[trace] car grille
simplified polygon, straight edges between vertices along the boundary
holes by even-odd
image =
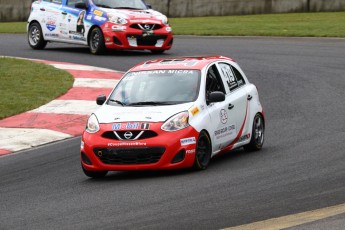
[[[165,151],[165,147],[146,147],[144,148],[110,148],[102,149],[98,148],[94,149],[95,155],[105,164],[119,165],[142,164],[151,164],[156,163],[160,160],[162,156]]]
[[[134,139],[139,140],[146,139],[158,136],[159,135],[155,132],[150,130],[145,130],[147,131],[143,131],[143,133],[138,137],[138,136],[142,131],[131,131],[132,135],[132,138],[129,139],[133,140]],[[114,132],[115,131],[107,131],[102,134],[102,137],[109,139],[116,140],[125,140],[128,138],[125,138],[125,133],[128,131],[117,131],[115,132],[119,135],[117,137]],[[120,138],[120,139],[118,138],[119,136]]]
[[[157,42],[157,40],[164,39],[162,40],[166,40],[167,36],[163,35],[152,35],[148,36],[138,35],[129,35],[126,37],[130,38],[132,37],[136,38],[138,47],[139,46],[155,46]]]
[[[162,26],[158,24],[134,24],[130,25],[130,28],[141,30],[157,30],[162,28]]]

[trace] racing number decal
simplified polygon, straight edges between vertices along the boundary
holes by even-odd
[[[230,91],[238,86],[237,85],[236,79],[229,65],[225,64],[222,64],[221,66],[221,70],[223,74],[226,78],[227,79],[226,81]]]

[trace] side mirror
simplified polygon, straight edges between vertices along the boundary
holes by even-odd
[[[76,3],[75,4],[75,8],[82,9],[83,9],[87,10],[88,8],[87,4],[84,2],[78,2]]]
[[[146,5],[148,9],[152,9],[152,5],[150,4],[146,4]]]
[[[103,105],[105,103],[106,99],[107,99],[105,95],[101,95],[97,97],[96,101],[97,105]]]
[[[219,102],[221,102],[225,100],[225,94],[223,92],[219,91],[213,91],[215,92],[211,92],[209,95],[208,99],[208,103]]]

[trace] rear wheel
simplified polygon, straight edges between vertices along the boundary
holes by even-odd
[[[106,176],[108,172],[109,171],[92,171],[86,170],[82,165],[82,169],[85,175],[92,178],[101,178]]]
[[[195,158],[193,167],[198,170],[203,170],[207,168],[209,164],[211,157],[212,148],[211,145],[211,141],[209,137],[205,131],[201,131],[198,138],[196,149]]]
[[[254,118],[253,123],[251,138],[249,144],[245,145],[244,148],[245,150],[250,151],[257,151],[261,149],[263,145],[264,141],[264,135],[265,127],[264,120],[261,114],[257,113]]]
[[[31,48],[36,49],[44,49],[47,43],[48,42],[44,40],[42,30],[40,24],[36,22],[35,22],[31,24],[30,25],[28,31],[28,42]]]
[[[92,30],[89,37],[89,42],[90,52],[93,54],[100,54],[104,53],[106,49],[105,45],[104,38],[103,34],[100,28],[96,27],[92,29]]]

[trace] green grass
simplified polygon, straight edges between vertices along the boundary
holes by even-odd
[[[8,22],[4,23],[0,23],[0,33],[26,33],[26,30],[27,22]]]
[[[64,94],[68,89],[72,87],[74,79],[70,74],[62,70],[57,69],[51,66],[26,60],[0,57],[0,119],[34,109],[49,102],[59,96]]]
[[[239,16],[209,17],[179,18],[174,18],[170,19],[170,23],[173,29],[174,34],[179,35],[213,35],[236,36],[287,36],[310,37],[345,37],[345,12],[332,12],[330,13],[300,13],[278,14],[255,15]]]
[[[345,37],[345,12],[323,12],[321,13],[297,13],[275,14],[248,15],[244,16],[203,17],[183,18],[170,18],[170,23],[173,29],[174,35],[213,35],[236,36],[287,36],[310,37]],[[0,23],[0,33],[26,33],[26,22],[20,22],[18,23]]]

